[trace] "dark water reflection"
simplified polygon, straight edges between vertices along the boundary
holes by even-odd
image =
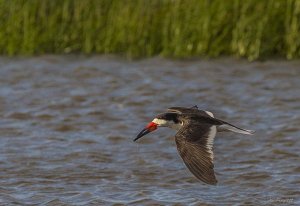
[[[276,61],[251,63],[229,59],[210,61],[172,61],[157,59],[129,62],[108,57],[101,57],[43,56],[45,57],[10,59],[0,58],[0,130],[1,134],[0,163],[0,204],[91,205],[154,205],[253,205],[300,204],[300,159],[299,154],[300,96],[300,62],[286,62]],[[243,127],[258,130],[252,137],[235,134],[220,134],[215,140],[215,168],[219,182],[217,186],[207,186],[196,180],[186,169],[177,153],[171,130],[163,129],[146,137],[136,144],[131,141],[142,127],[157,113],[170,106],[190,106],[195,105],[211,111],[217,116]]]

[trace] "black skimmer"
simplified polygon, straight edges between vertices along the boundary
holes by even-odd
[[[250,135],[254,133],[254,131],[240,128],[222,120],[214,118],[214,116],[210,111],[199,110],[197,106],[189,108],[181,107],[171,107],[164,113],[157,115],[137,136],[134,140],[135,141],[147,134],[155,130],[159,127],[168,127],[177,130],[175,137],[175,139],[178,151],[185,164],[194,176],[205,183],[215,185],[217,182],[214,171],[213,158],[214,158],[213,151],[213,142],[217,132],[228,131]]]

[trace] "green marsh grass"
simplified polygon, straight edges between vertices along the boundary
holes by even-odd
[[[243,57],[253,60],[260,58],[277,57],[283,57],[289,59],[300,58],[300,0],[166,0],[8,0],[0,0],[0,55],[32,55],[50,53],[61,54],[66,53],[97,54],[114,54],[123,55],[129,58],[136,58],[149,57],[157,55],[176,58],[232,56]]]

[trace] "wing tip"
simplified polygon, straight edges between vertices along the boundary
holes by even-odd
[[[214,186],[216,186],[218,182],[217,179],[212,179],[208,182],[204,182],[207,184]]]
[[[245,133],[246,131],[248,135],[255,135],[253,134],[257,131],[253,130],[245,130]]]
[[[213,186],[217,185],[218,182],[215,176],[213,174],[213,177],[207,177],[209,178],[205,177],[207,178],[201,178],[197,176],[194,174],[195,177],[200,181],[206,184],[211,185],[215,185]]]
[[[228,123],[225,123],[219,126],[218,127],[218,132],[227,131],[229,131],[237,133],[249,135],[252,135],[257,131],[253,130],[249,130],[241,128],[238,127]]]

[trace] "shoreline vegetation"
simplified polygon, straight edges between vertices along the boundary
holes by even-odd
[[[177,58],[233,56],[246,58],[250,61],[263,58],[278,57],[289,59],[298,59],[300,55],[300,0],[246,0],[151,0],[41,0],[0,0],[0,54],[9,56],[22,55],[57,54],[75,53],[84,54],[115,54],[124,56],[131,59],[158,56]]]

